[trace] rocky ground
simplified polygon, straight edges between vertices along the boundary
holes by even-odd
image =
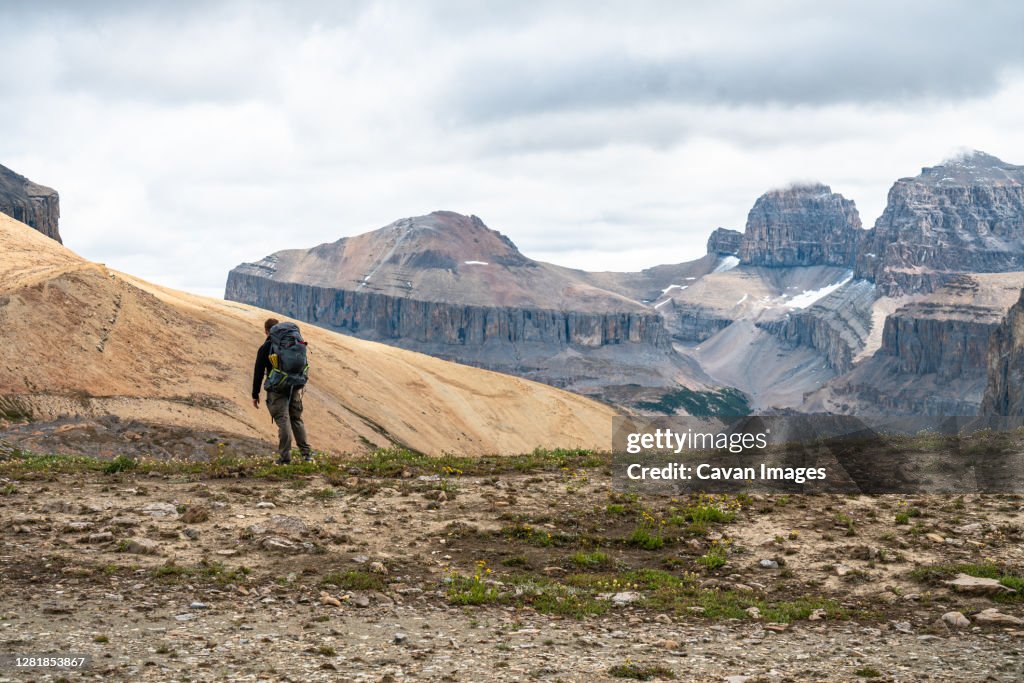
[[[84,671],[0,670],[0,680],[215,681],[601,681],[622,679],[704,681],[1020,681],[1024,673],[1024,496],[906,497],[773,496],[648,499],[611,491],[606,462],[587,454],[554,452],[501,461],[432,460],[392,451],[355,462],[330,461],[280,468],[223,458],[200,465],[28,457],[18,452],[0,454],[0,654],[84,653],[93,659]]]

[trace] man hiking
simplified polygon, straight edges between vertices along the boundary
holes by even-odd
[[[306,361],[306,344],[302,339],[297,326],[293,323],[282,323],[272,318],[265,321],[266,340],[257,353],[253,378],[252,393],[253,405],[258,409],[261,384],[267,391],[266,401],[269,412],[278,429],[279,435],[277,464],[290,464],[293,434],[304,461],[312,460],[312,450],[307,441],[302,415],[303,408],[302,397],[308,374],[308,365]]]

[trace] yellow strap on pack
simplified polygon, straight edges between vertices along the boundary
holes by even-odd
[[[277,369],[278,369],[278,355],[276,354],[270,354],[269,358],[272,368]]]

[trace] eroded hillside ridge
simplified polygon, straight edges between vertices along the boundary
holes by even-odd
[[[856,205],[824,184],[793,186],[785,189],[770,191],[759,197],[750,211],[738,254],[743,264],[759,266],[782,267],[825,265],[853,266],[862,229]]]
[[[214,458],[221,444],[258,454],[277,434],[265,410],[252,405],[250,390],[254,353],[264,338],[262,323],[272,312],[167,289],[87,261],[24,224],[0,214],[0,316],[5,342],[19,353],[0,356],[5,382],[0,389],[0,437],[12,447],[39,453],[70,453],[89,434],[89,454],[108,455],[145,453]],[[305,412],[315,449],[337,453],[359,453],[379,447],[403,446],[424,453],[521,453],[541,444],[604,449],[606,428],[615,412],[608,407],[548,386],[338,334],[310,325],[302,329],[315,360]],[[197,365],[188,361],[190,350],[213,343],[218,350],[217,356]]]
[[[59,195],[55,190],[35,183],[0,164],[0,212],[26,224],[58,242],[62,241],[58,230],[59,214]]]
[[[859,280],[822,299],[809,308],[792,312],[780,319],[756,323],[791,346],[805,346],[822,352],[830,368],[839,373],[845,373],[852,369],[856,355],[865,345],[872,328],[872,307],[877,295],[873,284],[865,280]]]

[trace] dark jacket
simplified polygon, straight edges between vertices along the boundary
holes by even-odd
[[[271,348],[271,340],[268,336],[265,342],[258,350],[255,363],[253,379],[252,394],[252,399],[258,399],[262,385],[266,376],[272,368],[269,357]]]

